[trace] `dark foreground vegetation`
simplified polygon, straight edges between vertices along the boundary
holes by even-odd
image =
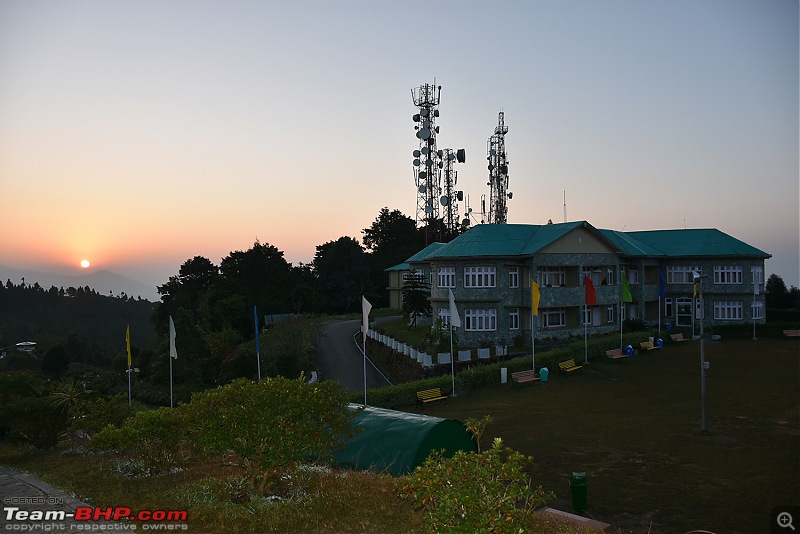
[[[424,408],[427,414],[474,422],[491,417],[480,438],[485,454],[490,455],[494,438],[502,438],[503,452],[498,452],[499,472],[535,497],[528,504],[570,510],[569,477],[574,470],[587,472],[589,483],[589,515],[612,524],[616,533],[683,532],[696,529],[712,532],[767,532],[771,508],[800,502],[797,480],[800,473],[800,344],[796,338],[723,340],[707,343],[709,433],[702,433],[699,374],[699,342],[666,344],[664,350],[642,353],[625,362],[612,362],[596,356],[580,374],[562,378],[553,372],[548,383],[521,387],[499,384],[499,375],[492,381],[460,379],[462,394],[446,403]],[[387,532],[436,531],[437,507],[453,499],[442,492],[434,501],[413,498],[443,478],[442,469],[459,469],[458,460],[451,465],[434,462],[410,477],[392,478],[379,473],[341,472],[320,462],[281,461],[280,466],[242,461],[249,456],[258,459],[259,450],[247,452],[241,443],[225,442],[212,423],[189,440],[177,439],[183,454],[171,454],[152,438],[157,429],[179,429],[171,418],[180,414],[226,412],[220,408],[247,387],[243,382],[232,390],[220,389],[179,410],[162,409],[138,415],[118,431],[105,430],[95,445],[71,438],[49,452],[5,444],[0,462],[27,470],[98,505],[131,505],[142,509],[188,507],[192,529],[204,532],[280,532],[302,530],[312,532]],[[532,532],[568,532],[567,527],[546,523],[539,517],[521,514],[512,524]],[[253,419],[275,443],[274,429],[282,424]],[[477,462],[463,462],[467,477],[478,478]],[[561,350],[581,361],[581,345]],[[329,390],[330,407],[343,403],[341,395]],[[146,449],[137,441],[135,428],[150,438]],[[245,444],[254,444],[246,429],[239,431]],[[253,415],[241,411],[238,425]],[[253,405],[270,406],[266,396]],[[291,387],[296,381],[285,381],[280,387]],[[454,512],[445,510],[441,514],[452,519]],[[240,400],[235,411],[247,410]],[[478,532],[473,525],[460,531]],[[204,406],[213,401],[214,411]]]

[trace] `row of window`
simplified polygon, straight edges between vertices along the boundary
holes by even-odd
[[[463,326],[465,331],[497,331],[497,309],[465,309]],[[692,299],[688,298],[676,299],[674,307],[672,298],[667,298],[664,304],[664,315],[668,318],[674,317],[678,326],[690,326],[692,322]],[[745,303],[741,301],[714,301],[713,310],[715,320],[742,320]],[[567,308],[559,307],[555,308],[539,308],[539,327],[544,328],[557,328],[566,326]],[[598,326],[602,320],[602,307],[581,307],[583,324]],[[509,330],[520,330],[520,309],[510,309],[508,317]],[[752,319],[764,319],[764,301],[751,302]],[[616,323],[615,305],[610,305],[605,308],[605,323]],[[638,316],[638,308],[633,304],[621,309],[623,319],[627,316],[634,318]],[[441,308],[438,313],[445,325],[449,325],[450,317],[449,308]],[[700,319],[701,313],[698,305],[695,310],[695,316]]]
[[[496,288],[496,268],[487,266],[464,267],[464,288]],[[714,285],[739,285],[743,283],[742,266],[725,265],[714,267]],[[697,266],[668,266],[666,282],[670,284],[693,284],[695,273],[702,275],[702,269]],[[538,270],[539,285],[556,287],[566,285],[566,267],[543,267]],[[583,277],[587,276],[597,285],[614,285],[614,267],[583,267]],[[455,288],[456,275],[455,267],[440,267],[438,271],[438,288]],[[519,267],[508,267],[508,288],[520,288],[520,276]],[[751,267],[751,278],[753,285],[760,286],[764,284],[762,267]],[[638,284],[640,280],[638,270],[628,268],[626,272],[629,284]]]

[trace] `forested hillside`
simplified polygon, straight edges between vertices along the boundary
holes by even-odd
[[[156,305],[150,301],[120,296],[104,296],[87,287],[79,288],[44,288],[38,285],[15,285],[9,281],[0,286],[0,349],[10,352],[18,342],[32,341],[37,343],[37,352],[41,353],[57,345],[63,345],[72,351],[71,361],[101,365],[109,363],[114,356],[125,353],[125,339],[126,329],[130,324],[131,334],[131,344],[142,349],[151,348],[156,344],[156,333],[151,321]]]

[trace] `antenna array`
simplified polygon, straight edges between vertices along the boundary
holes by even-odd
[[[458,202],[463,200],[463,192],[454,190],[457,183],[457,173],[453,168],[453,162],[465,163],[465,149],[438,149],[436,139],[439,132],[436,120],[439,116],[438,106],[440,101],[441,86],[433,84],[424,84],[412,90],[412,101],[419,111],[411,117],[415,124],[416,136],[419,140],[419,148],[413,151],[413,166],[414,178],[417,191],[416,224],[425,223],[427,227],[432,227],[432,221],[443,219],[445,229],[450,233],[456,233],[461,225],[459,218]],[[444,186],[442,186],[442,174],[444,174]]]
[[[504,123],[504,112],[500,111],[498,118],[498,124],[495,128],[493,135],[488,140],[488,159],[489,180],[487,184],[490,188],[489,223],[496,224],[507,224],[507,209],[506,199],[511,199],[513,194],[507,191],[509,183],[508,166],[506,155],[504,137],[508,130]]]

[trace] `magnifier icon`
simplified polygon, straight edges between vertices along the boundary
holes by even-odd
[[[796,530],[793,524],[793,518],[791,514],[787,512],[781,512],[777,517],[777,524],[782,528],[789,528],[794,531]]]

